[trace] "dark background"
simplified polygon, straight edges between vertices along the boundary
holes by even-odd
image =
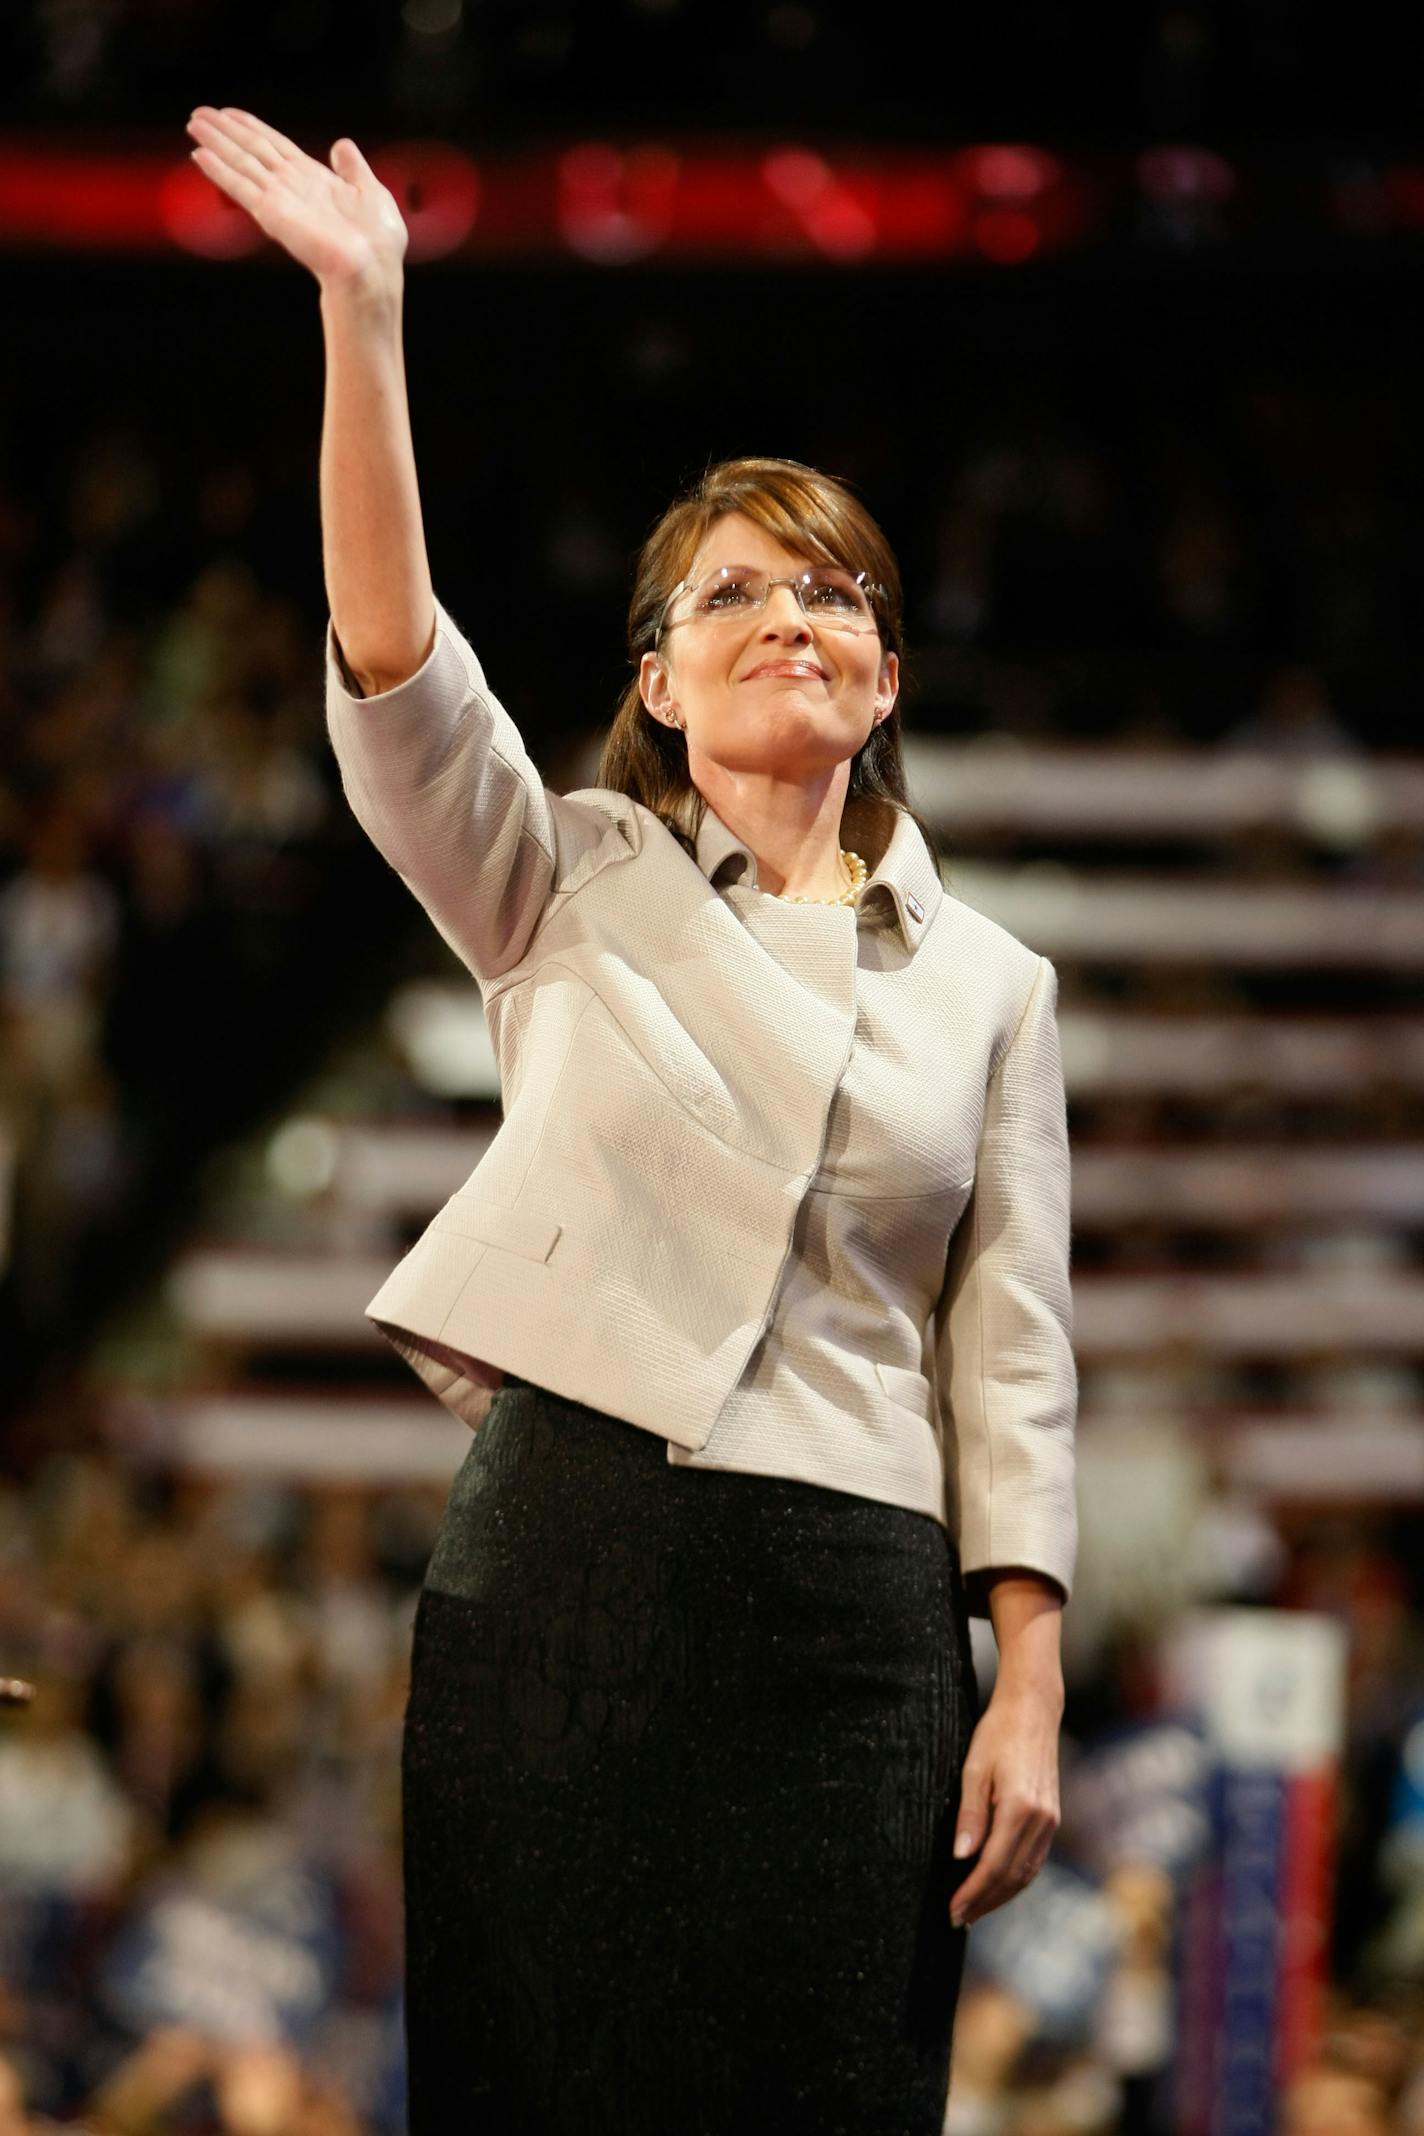
[[[831,0],[730,1],[710,8],[684,0],[614,0],[582,5],[539,0],[468,0],[460,14],[441,0],[128,0],[113,10],[77,4],[64,9],[13,5],[0,21],[0,115],[11,120],[163,128],[197,101],[240,104],[282,125],[368,129],[420,115],[471,147],[561,137],[589,125],[659,133],[669,126],[879,141],[1030,137],[1057,146],[1129,148],[1164,137],[1277,156],[1385,148],[1412,155],[1424,102],[1424,27],[1413,12],[1379,5],[1346,8],[1315,0],[1222,0],[1070,5],[1067,0],[1005,0],[993,8],[925,10],[905,0],[856,7]]]
[[[1098,202],[1081,242],[1023,264],[591,263],[568,254],[413,264],[404,339],[433,579],[553,786],[565,788],[628,678],[621,627],[635,551],[673,493],[712,458],[750,451],[798,456],[854,481],[902,558],[909,731],[1167,754],[1251,745],[1333,773],[1418,747],[1424,237],[1409,202],[1424,110],[1424,16],[1261,0],[1109,7],[1022,3],[935,16],[901,5],[339,0],[29,0],[0,11],[0,148],[187,154],[186,115],[199,102],[248,107],[324,157],[333,139],[448,138],[479,159],[608,138],[876,151],[1021,141],[1070,158]],[[398,1996],[398,1829],[388,1810],[410,1610],[444,1492],[213,1492],[152,1454],[195,1369],[158,1303],[168,1270],[208,1225],[293,1247],[268,1208],[225,1213],[212,1181],[271,1133],[341,1047],[363,1048],[357,1119],[464,1131],[473,1110],[417,1090],[373,1036],[395,988],[412,974],[456,980],[421,912],[351,821],[324,736],[318,459],[323,359],[316,284],[279,252],[224,262],[19,247],[0,228],[0,895],[56,869],[69,895],[110,901],[113,953],[71,991],[94,1014],[90,1050],[14,1078],[0,1046],[0,1126],[15,1136],[11,1253],[0,1280],[0,1668],[28,1669],[54,1699],[35,1732],[98,1751],[163,1869],[214,1805],[284,1829],[332,1774],[362,1773],[376,1804],[339,1869],[353,1931],[342,2023],[367,2026],[362,2129],[401,2136],[385,2026]],[[1218,1599],[1320,1609],[1347,1621],[1352,1657],[1330,1965],[1340,1991],[1331,2068],[1378,2068],[1387,2107],[1424,2082],[1417,1822],[1424,1651],[1419,1505],[1344,1495],[1331,1504],[1220,1505]],[[147,2047],[102,2009],[94,1962],[143,1885],[0,1920],[0,2037],[37,2103],[68,2113]],[[1074,1151],[1419,1147],[1424,1101],[1381,1044],[1377,1076],[1298,1099],[1257,1079],[1195,1099],[1074,1093]],[[1236,887],[1424,889],[1419,828],[1335,844],[1280,823],[1214,839],[992,835],[962,857]],[[1418,1011],[1418,970],[1361,963],[1221,972],[1187,959],[1062,959],[1066,1014],[1388,1015]],[[1424,1413],[1424,1355],[1294,1357],[1263,1328],[1260,1357],[1170,1359],[1161,1406],[1203,1429],[1220,1415]],[[1310,1269],[1313,1227],[1154,1220],[1077,1230],[1080,1275]],[[341,1636],[247,1707],[229,1568],[251,1544],[260,1606],[303,1622],[361,1607],[391,1631],[385,1671],[341,1704]],[[199,1358],[198,1377],[246,1393],[411,1396],[397,1359],[241,1347]],[[1155,1715],[1152,1639],[1125,1621],[1069,1677],[1068,1745],[1089,1752]],[[1221,212],[1171,213],[1143,192],[1139,152],[1173,141],[1216,150],[1235,179]],[[253,763],[298,775],[325,803],[302,825],[242,784]],[[1375,1224],[1381,1267],[1418,1272],[1424,1234],[1398,1213]],[[49,1027],[9,968],[0,922],[5,1043]],[[1112,1396],[1087,1360],[1084,1438]],[[211,2107],[162,2125],[200,2136],[223,2127]],[[1121,2126],[1160,2129],[1142,2084]],[[1370,1948],[1392,1920],[1403,1961]]]

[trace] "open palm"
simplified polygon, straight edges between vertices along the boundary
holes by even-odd
[[[354,142],[343,137],[331,149],[331,168],[311,157],[265,121],[237,108],[196,107],[186,127],[197,143],[192,158],[210,179],[250,214],[261,229],[324,283],[354,280],[372,274],[399,279],[408,240],[408,231],[393,195],[376,177]]]

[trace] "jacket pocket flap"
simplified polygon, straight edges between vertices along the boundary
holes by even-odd
[[[563,1228],[557,1223],[513,1209],[484,1204],[457,1195],[438,1212],[433,1220],[433,1228],[454,1233],[541,1262],[547,1260]]]
[[[876,1360],[875,1370],[884,1392],[897,1407],[905,1408],[925,1421],[932,1421],[933,1389],[920,1371],[883,1364]]]

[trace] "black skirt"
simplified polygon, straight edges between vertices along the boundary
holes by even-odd
[[[511,1376],[496,1396],[453,1484],[417,1610],[402,1752],[409,2136],[940,2136],[967,1933],[948,1921],[949,1897],[968,1871],[951,1854],[964,1754],[979,1708],[960,1565],[949,1532],[930,1516],[804,1482],[670,1465],[662,1437]]]

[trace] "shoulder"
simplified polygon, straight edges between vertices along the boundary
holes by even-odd
[[[639,852],[644,842],[646,824],[652,823],[660,832],[663,828],[652,813],[621,790],[595,786],[569,792],[561,798],[571,807],[598,814],[619,830],[632,851]]]
[[[689,859],[697,866],[690,835],[686,841],[654,810],[618,789],[593,787],[579,790],[565,797],[570,803],[600,811],[618,827],[631,852],[643,854],[645,862],[671,863],[675,855],[678,864]]]
[[[940,915],[960,954],[971,953],[981,966],[1022,987],[1025,1000],[1038,979],[1040,966],[1046,960],[1007,928],[970,904],[947,883]]]
[[[1056,1002],[1056,974],[1050,961],[1001,924],[966,902],[947,886],[939,917],[953,981],[967,1015],[981,1020],[987,1035],[988,1074],[992,1077],[1023,1026],[1036,999],[1052,1013]]]

